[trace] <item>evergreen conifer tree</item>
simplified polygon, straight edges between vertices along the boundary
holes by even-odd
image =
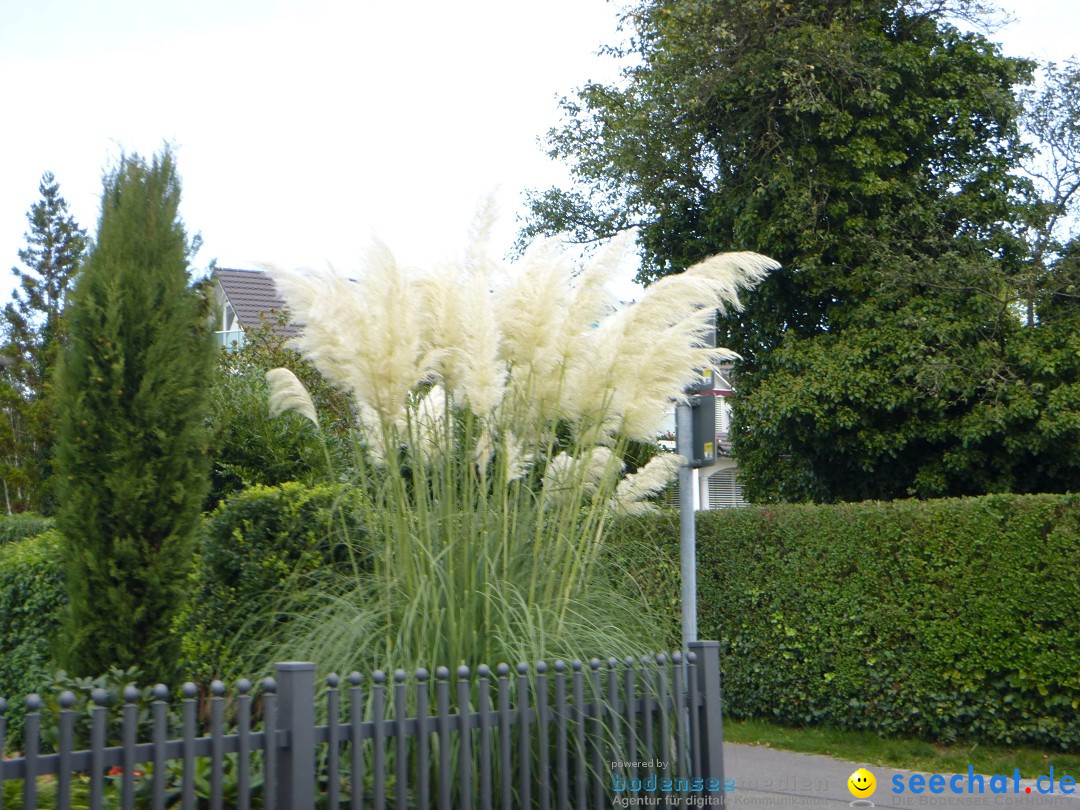
[[[61,665],[80,675],[98,674],[112,665],[140,667],[149,678],[167,682],[174,676],[178,649],[169,627],[182,595],[201,506],[208,484],[205,417],[206,392],[214,357],[203,304],[190,286],[187,272],[188,244],[178,213],[181,186],[172,154],[167,150],[150,160],[126,155],[105,181],[98,237],[74,290],[68,321],[68,344],[62,356],[58,378],[59,424],[57,454],[58,524],[65,538],[64,557],[69,603],[60,650]]]
[[[67,297],[87,245],[87,235],[70,213],[53,174],[45,171],[39,186],[41,197],[28,211],[29,229],[25,235],[27,246],[17,254],[24,268],[11,269],[19,284],[2,314],[5,337],[3,352],[5,360],[0,409],[5,417],[0,428],[0,453],[6,510],[49,507],[48,487],[55,432],[51,417],[51,391],[58,350],[64,339],[63,312]]]
[[[26,233],[27,247],[17,254],[26,269],[13,268],[12,272],[19,280],[19,286],[12,294],[12,300],[3,311],[12,341],[29,363],[27,383],[39,391],[55,360],[58,346],[64,341],[62,315],[69,291],[87,244],[87,235],[68,212],[67,204],[52,173],[44,172],[39,188],[41,198],[27,214],[31,229]]]

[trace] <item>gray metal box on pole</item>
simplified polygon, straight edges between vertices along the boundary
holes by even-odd
[[[690,397],[690,403],[692,418],[692,437],[691,454],[688,458],[690,467],[697,468],[713,465],[716,458],[716,397],[711,393]]]

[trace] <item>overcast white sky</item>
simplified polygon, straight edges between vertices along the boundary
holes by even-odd
[[[183,214],[190,232],[201,232],[206,242],[195,263],[247,268],[260,264],[353,266],[374,235],[408,262],[423,263],[457,251],[479,200],[495,191],[503,215],[498,238],[509,247],[524,188],[558,184],[566,172],[545,157],[536,139],[559,120],[556,98],[588,80],[611,80],[616,74],[612,60],[595,54],[600,44],[614,42],[621,0],[547,0],[527,3],[504,0],[417,0],[411,3],[379,3],[354,0],[186,0],[181,4],[134,0],[0,0],[0,108],[8,111],[0,135],[0,270],[15,265],[42,171],[54,172],[77,220],[94,234],[103,170],[123,149],[150,155],[166,141],[175,144],[184,185]],[[1007,0],[1003,5],[1018,20],[996,34],[1008,54],[1063,61],[1074,54],[1080,13],[1078,0]],[[6,299],[12,282],[0,271],[0,300]]]

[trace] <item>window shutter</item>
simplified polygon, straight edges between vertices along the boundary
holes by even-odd
[[[741,486],[738,482],[735,469],[727,469],[715,473],[708,478],[708,487],[709,509],[740,507],[747,505],[743,498]]]

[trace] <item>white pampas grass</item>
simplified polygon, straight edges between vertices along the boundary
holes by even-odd
[[[266,372],[265,377],[270,387],[269,402],[270,417],[276,417],[286,412],[295,412],[311,421],[315,426],[319,426],[318,416],[310,394],[293,372],[285,368],[276,368]]]
[[[654,510],[655,506],[646,499],[659,493],[674,477],[679,469],[686,461],[684,457],[678,454],[663,452],[655,456],[644,466],[635,473],[627,476],[620,481],[609,505],[616,514],[627,515],[640,515]]]
[[[416,286],[425,315],[421,320],[421,346],[434,361],[433,371],[455,398],[472,409],[479,416],[486,416],[500,403],[505,387],[505,365],[499,358],[500,338],[487,276],[480,273],[479,268],[471,264],[460,266],[444,263],[432,273],[418,279]]]
[[[436,385],[421,399],[415,410],[412,443],[426,466],[430,466],[450,450],[447,431],[446,391],[440,386]]]
[[[582,271],[551,239],[538,243],[507,267],[486,252],[484,218],[461,258],[421,272],[401,266],[384,247],[375,246],[358,273],[272,271],[279,289],[303,330],[297,345],[331,381],[351,396],[361,439],[350,473],[363,498],[364,543],[370,542],[370,572],[357,570],[358,586],[315,632],[303,633],[316,639],[358,627],[351,652],[362,646],[368,659],[349,668],[378,667],[407,649],[413,661],[537,660],[583,649],[572,637],[591,599],[607,608],[614,597],[602,552],[607,522],[612,514],[639,514],[677,468],[682,458],[663,453],[628,477],[623,460],[633,438],[653,442],[662,416],[699,370],[731,352],[699,346],[712,308],[739,306],[738,294],[775,264],[753,253],[717,257],[649,287],[640,301],[615,312],[604,286],[631,246],[629,236],[610,246]],[[636,602],[628,649],[648,636],[651,623]],[[276,395],[272,408],[313,407],[288,382],[293,396]]]
[[[505,466],[505,475],[507,484],[520,479],[527,475],[535,458],[526,451],[524,442],[509,431],[505,436],[503,447],[506,459]]]
[[[738,291],[756,284],[768,271],[779,266],[776,262],[753,252],[719,255],[696,265],[681,274],[666,277],[647,288],[641,300],[605,320],[585,338],[586,347],[570,376],[577,401],[569,410],[581,420],[593,441],[609,441],[617,431],[639,441],[653,442],[670,400],[681,398],[684,388],[697,377],[698,371],[738,356],[723,348],[711,349],[700,347],[701,335],[711,327],[712,310],[721,306],[739,307]]]
[[[398,452],[415,453],[421,468],[451,457],[498,487],[529,478],[545,492],[543,502],[554,507],[569,492],[573,502],[594,499],[623,511],[641,508],[655,481],[676,462],[669,456],[618,484],[627,439],[653,443],[664,414],[703,369],[735,356],[728,350],[703,348],[700,340],[716,307],[739,308],[739,293],[757,283],[778,264],[753,252],[717,255],[648,287],[640,301],[616,312],[605,285],[632,248],[631,235],[612,241],[581,271],[553,239],[539,240],[516,262],[504,268],[484,249],[491,219],[480,216],[474,229],[475,237],[459,261],[449,261],[423,272],[402,267],[383,245],[371,249],[362,272],[351,278],[330,269],[316,272],[272,270],[275,282],[304,331],[296,343],[321,372],[352,396],[372,462],[383,468]],[[495,479],[489,479],[491,459],[497,459]],[[529,473],[544,469],[542,481]]]
[[[400,266],[385,246],[376,244],[369,253],[365,276],[356,280],[338,274],[332,270],[303,272],[274,269],[270,271],[296,320],[305,325],[296,345],[324,374],[360,402],[369,405],[379,417],[383,428],[390,428],[404,417],[407,395],[432,374],[438,355],[421,343],[421,327],[425,313],[420,305],[421,296],[415,279]]]
[[[562,452],[549,462],[543,481],[543,488],[546,500],[551,504],[580,495],[591,497],[601,488],[605,481],[622,469],[623,465],[608,447],[598,446],[586,450],[580,457],[574,457]]]

